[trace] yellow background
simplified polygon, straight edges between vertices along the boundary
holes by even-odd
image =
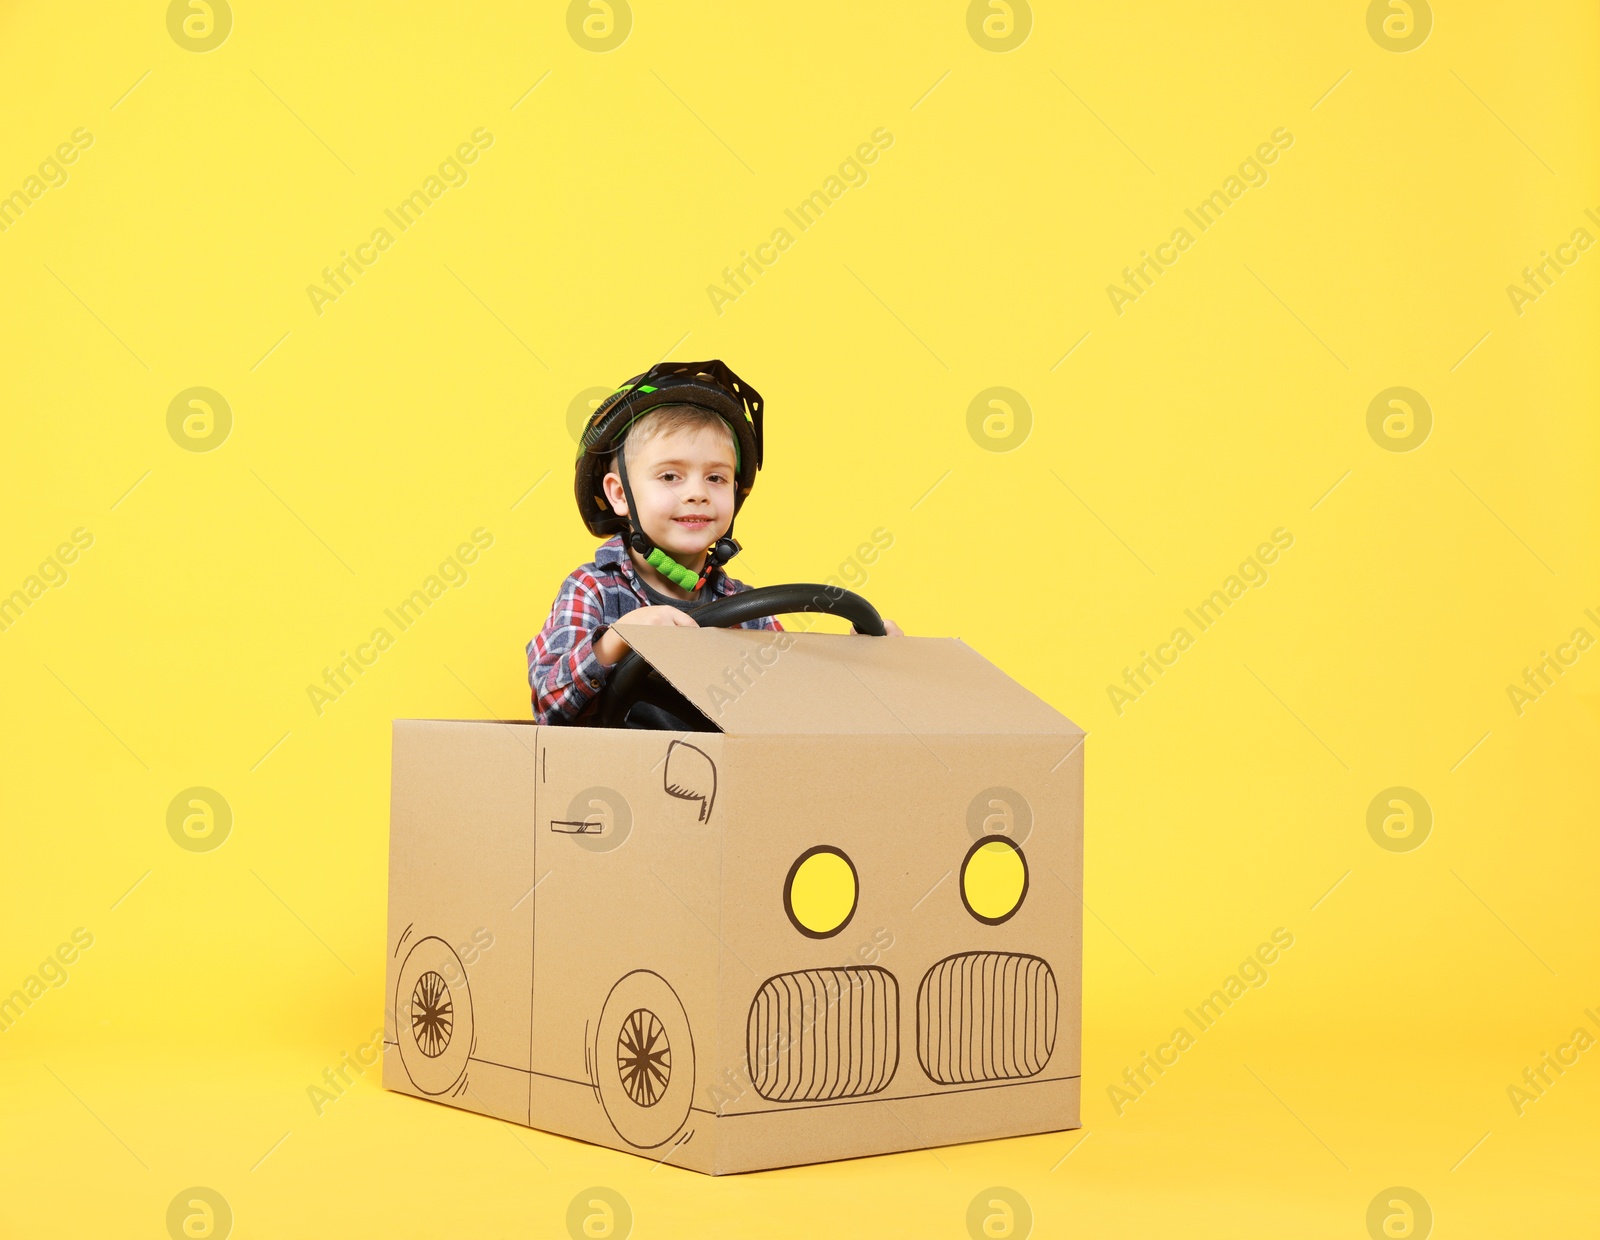
[[[0,193],[19,188],[78,126],[95,141],[0,237],[5,415],[0,471],[0,591],[10,594],[79,526],[94,545],[0,637],[6,767],[0,996],[81,926],[95,943],[0,1039],[0,1232],[161,1236],[174,1194],[207,1185],[231,1202],[237,1235],[564,1235],[567,1202],[593,1184],[624,1194],[638,1235],[965,1236],[968,1202],[993,1185],[1024,1195],[1038,1235],[1363,1236],[1373,1196],[1404,1185],[1431,1202],[1437,1236],[1576,1235],[1591,1227],[1600,1053],[1587,1054],[1519,1117],[1505,1090],[1600,1009],[1594,881],[1600,650],[1591,650],[1519,716],[1505,688],[1600,608],[1594,501],[1598,252],[1590,251],[1519,317],[1504,289],[1599,209],[1600,19],[1590,4],[1437,3],[1428,40],[1401,55],[1368,35],[1365,4],[1038,6],[1027,42],[998,54],[969,35],[963,4],[636,4],[627,41],[601,55],[569,35],[564,5],[238,4],[227,41],[201,55],[169,36],[163,4],[0,4]],[[306,1090],[381,1024],[390,719],[528,715],[524,652],[564,575],[593,552],[571,501],[568,404],[662,358],[724,358],[768,399],[767,467],[738,525],[744,581],[824,580],[881,526],[894,538],[859,590],[910,633],[959,636],[1088,729],[1083,1131],[716,1180],[382,1092],[373,1071],[317,1116]],[[305,690],[479,526],[495,540],[458,586],[320,716]],[[1281,126],[1294,145],[1140,300],[1116,314],[1105,289]],[[456,186],[320,316],[305,290],[480,126],[494,141]],[[1143,1096],[1117,1114],[1106,1091],[1279,926],[1295,946]],[[1256,587],[1120,715],[1106,691],[1280,526],[1295,540]],[[870,172],[720,315],[706,291],[881,126],[894,136]],[[166,832],[168,802],[197,784],[223,794],[235,825],[216,852],[185,852]],[[1421,849],[1387,852],[1366,831],[1368,802],[1396,784],[1423,794],[1435,821]],[[1367,431],[1368,403],[1392,385],[1424,394],[1434,428],[1416,451],[1386,452]],[[194,385],[222,393],[235,421],[219,449],[184,452],[166,429],[172,397]],[[1032,434],[1003,454],[967,432],[972,397],[997,384],[1026,397]]]

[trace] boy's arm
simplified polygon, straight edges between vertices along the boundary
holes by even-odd
[[[605,684],[610,668],[599,660],[594,643],[604,625],[598,590],[576,575],[565,581],[544,627],[527,647],[533,713],[537,724],[571,724]]]

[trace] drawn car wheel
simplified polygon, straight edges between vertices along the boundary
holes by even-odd
[[[466,972],[453,948],[438,936],[417,940],[402,963],[395,995],[395,1025],[402,1062],[413,1085],[424,1094],[439,1096],[454,1087],[464,1074],[474,1037],[473,1009]]]
[[[600,1100],[615,1130],[626,1141],[639,1148],[655,1148],[677,1135],[688,1117],[694,1092],[695,1056],[688,1018],[674,991],[659,974],[639,969],[620,978],[605,1001],[596,1030],[592,1058]]]

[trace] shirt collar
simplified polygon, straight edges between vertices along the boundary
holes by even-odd
[[[598,547],[595,556],[595,563],[600,566],[621,564],[627,566],[631,569],[631,561],[626,551],[622,536],[618,534],[613,536]]]

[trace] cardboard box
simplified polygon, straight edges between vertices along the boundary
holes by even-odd
[[[702,733],[536,726],[529,722],[396,720],[394,738],[384,1087],[699,1171],[721,1174],[1079,1127],[1083,731],[957,639],[637,626],[624,636],[721,730]]]

